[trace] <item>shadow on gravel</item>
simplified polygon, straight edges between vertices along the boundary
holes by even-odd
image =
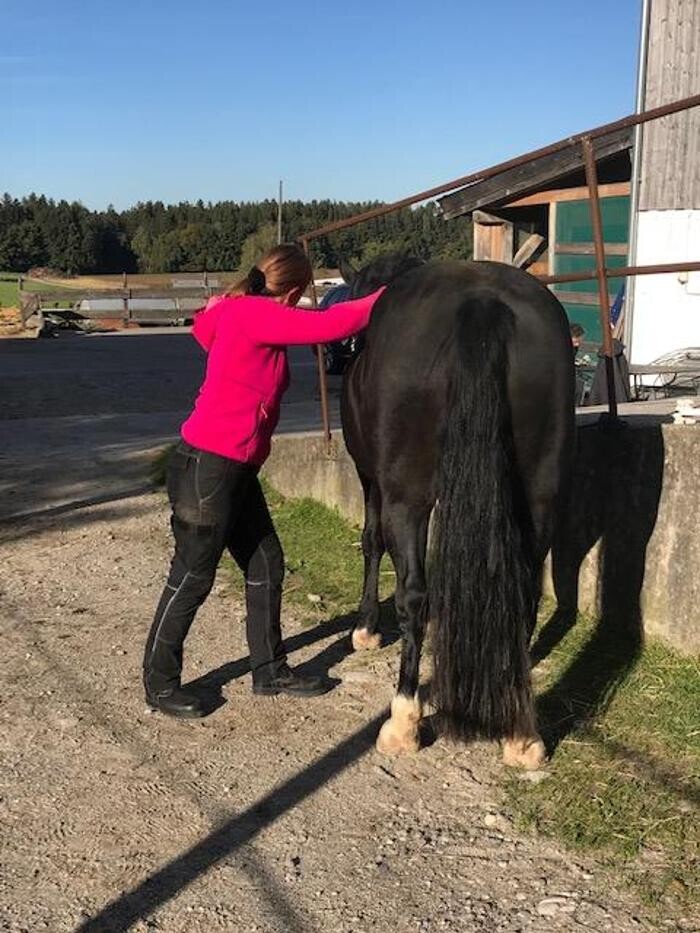
[[[75,930],[102,931],[128,931],[138,919],[147,919],[151,913],[215,864],[233,852],[302,799],[313,792],[372,746],[376,730],[371,724],[363,732],[355,735],[265,797],[238,817],[221,820],[219,826],[202,842],[151,875],[133,891],[123,893],[93,917],[85,919]],[[79,676],[73,664],[66,665],[56,653],[32,640],[33,649],[43,658],[80,703],[90,723],[124,743],[143,761],[152,759],[152,747],[138,724],[134,725],[121,708],[118,723],[114,717],[114,709]],[[266,901],[289,933],[305,933],[309,928],[282,891],[252,845],[246,845],[245,856],[235,865],[250,878],[260,899]],[[188,796],[165,762],[152,764],[163,783],[176,795]],[[27,625],[20,628],[31,641]]]
[[[291,636],[284,641],[285,652],[290,655],[299,650],[334,635],[344,636],[325,648],[317,655],[299,665],[297,669],[306,674],[328,676],[331,669],[338,664],[353,651],[350,641],[349,634],[357,618],[356,611],[341,615]],[[230,682],[250,673],[249,657],[247,656],[227,663],[186,684],[188,689],[209,691],[219,690]],[[379,629],[382,633],[384,646],[394,643],[400,636],[396,622],[392,597],[383,601],[380,605],[381,612]]]
[[[141,514],[150,510],[154,504],[120,507],[92,512],[82,511],[98,505],[122,502],[153,492],[154,488],[149,482],[127,490],[84,499],[54,507],[19,514],[0,519],[0,541],[13,541],[29,538],[44,532],[53,519],[60,518],[60,526],[62,530],[99,523],[107,523]]]
[[[159,907],[170,900],[186,887],[243,846],[249,844],[258,834],[361,758],[373,748],[378,728],[388,713],[388,708],[316,761],[276,788],[238,816],[229,819],[200,842],[149,876],[133,889],[122,894],[76,928],[81,933],[117,933],[128,930],[140,919],[145,919]],[[270,902],[287,924],[286,928],[293,933],[301,933],[306,928],[293,909],[279,893],[268,888],[267,893]]]

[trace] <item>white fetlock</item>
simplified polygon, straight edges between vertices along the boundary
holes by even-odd
[[[546,762],[547,758],[545,745],[539,736],[527,737],[529,738],[516,737],[504,740],[502,751],[502,758],[505,765],[511,767],[520,767],[530,771],[539,770]]]
[[[357,628],[353,630],[351,638],[353,650],[357,651],[375,649],[381,647],[382,641],[382,636],[379,632],[371,633],[365,628]]]
[[[391,717],[381,727],[376,743],[376,748],[380,753],[392,756],[416,753],[420,748],[418,729],[422,713],[421,705],[418,699],[398,695],[393,698],[391,709]]]

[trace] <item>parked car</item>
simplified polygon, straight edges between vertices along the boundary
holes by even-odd
[[[363,335],[359,334],[342,340],[324,344],[324,367],[327,374],[332,375],[339,375],[343,374],[349,363],[359,349]],[[349,299],[350,286],[346,284],[338,284],[329,289],[319,303],[319,309],[324,310],[334,304]]]

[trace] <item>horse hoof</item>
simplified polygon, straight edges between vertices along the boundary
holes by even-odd
[[[547,758],[545,746],[540,737],[525,739],[519,738],[504,740],[502,755],[504,765],[511,767],[520,767],[530,771],[539,770],[545,763]]]
[[[380,753],[391,756],[417,753],[420,748],[418,733],[418,726],[421,716],[421,708],[418,700],[398,695],[392,702],[392,715],[381,727],[376,743],[376,748]]]
[[[354,651],[374,649],[381,647],[382,641],[382,636],[379,632],[371,633],[365,628],[355,628],[352,633],[352,646]]]
[[[387,756],[394,757],[404,754],[413,754],[419,751],[420,746],[417,732],[398,728],[392,719],[388,719],[382,726],[376,741],[376,748],[379,753]]]

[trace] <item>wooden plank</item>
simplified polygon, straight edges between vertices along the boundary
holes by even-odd
[[[501,251],[501,261],[505,263],[511,264],[513,259],[514,247],[514,225],[511,223],[506,223],[503,228]]]
[[[514,257],[512,263],[515,267],[522,268],[540,248],[545,241],[545,237],[535,233],[530,235],[517,252]]]
[[[649,122],[643,130],[639,210],[700,210],[700,107]],[[653,0],[650,13],[644,110],[697,93],[700,86],[700,3],[696,0]]]
[[[500,229],[504,222],[501,218],[495,217],[485,212],[477,211],[473,219],[473,259],[478,260],[491,260],[495,259],[494,252],[501,245],[496,243],[494,236],[494,229]]]
[[[473,211],[473,222],[487,226],[500,226],[508,222],[505,218],[480,210]]]
[[[556,223],[557,201],[551,201],[548,207],[548,239],[551,245],[556,242]],[[554,275],[555,256],[554,249],[550,248],[548,252],[548,275]]]
[[[595,255],[595,247],[593,243],[586,242],[584,243],[557,243],[554,251],[558,254],[587,255]],[[605,251],[606,255],[622,256],[626,257],[628,250],[628,243],[605,243]]]
[[[599,307],[599,298],[597,292],[561,291],[555,289],[555,294],[559,301],[563,303]],[[614,295],[608,295],[609,305],[612,306],[616,296]]]
[[[172,290],[166,288],[160,289],[137,289],[125,291],[121,289],[98,290],[98,289],[87,290],[49,289],[51,288],[25,294],[37,294],[41,300],[48,302],[62,301],[74,304],[82,300],[113,299],[127,297],[132,297],[136,299],[151,299],[166,298],[170,299],[193,298],[202,299],[206,302],[207,294],[200,289],[193,288]]]
[[[477,182],[438,200],[444,219],[450,219],[486,206],[493,207],[511,202],[517,196],[535,192],[546,184],[571,174],[583,167],[583,157],[581,147],[577,145],[505,171],[493,177]],[[596,159],[599,161],[630,148],[632,144],[632,130],[625,129],[596,140]]]
[[[22,321],[24,323],[28,318],[37,313],[41,303],[39,295],[34,293],[20,292],[20,305]]]
[[[562,202],[582,200],[588,200],[588,190],[586,186],[581,187],[545,190],[520,198],[505,205],[509,208],[524,207],[538,205],[545,205],[555,202]],[[630,195],[630,182],[617,182],[599,185],[599,197],[603,198],[608,197]]]
[[[475,223],[473,226],[473,256],[474,260],[480,260],[490,258],[491,244],[491,239],[490,232],[491,228],[483,224]]]
[[[473,256],[474,260],[490,260],[511,263],[513,256],[513,250],[514,228],[511,222],[497,216],[481,211],[476,211],[474,217],[474,235]]]

